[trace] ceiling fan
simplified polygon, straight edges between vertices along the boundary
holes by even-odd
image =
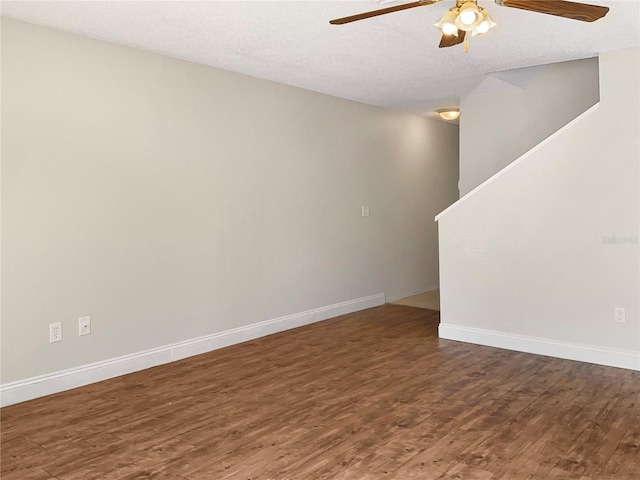
[[[439,48],[450,47],[465,42],[465,51],[468,51],[468,44],[465,40],[468,32],[473,36],[486,33],[496,25],[485,10],[477,5],[477,0],[456,0],[456,5],[449,10],[435,26],[441,28],[443,32]],[[605,16],[609,10],[608,7],[558,0],[494,0],[497,5],[557,16],[587,22],[593,22]],[[414,2],[385,8],[332,20],[330,24],[339,25],[403,10],[435,4],[442,0],[419,0]]]

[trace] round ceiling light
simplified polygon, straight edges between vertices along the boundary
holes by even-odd
[[[436,111],[437,114],[443,119],[449,121],[455,120],[460,116],[460,112],[459,109],[455,108],[448,108],[446,109],[441,109]]]

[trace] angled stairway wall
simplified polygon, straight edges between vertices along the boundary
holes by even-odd
[[[638,242],[640,210],[639,186],[640,138],[639,49],[603,53],[600,57],[600,103],[547,141],[533,149],[439,215],[441,314],[440,337],[640,370],[640,246]],[[614,307],[626,308],[626,324],[614,323]]]
[[[463,196],[563,126],[587,110],[599,101],[599,75],[597,58],[585,59],[500,72],[489,75],[473,94],[461,99],[460,136],[460,179],[459,184],[460,196]],[[501,83],[505,86],[492,93],[486,84],[490,79],[495,83]]]

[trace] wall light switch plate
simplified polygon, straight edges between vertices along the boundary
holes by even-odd
[[[87,317],[83,317],[79,318],[79,329],[78,334],[79,336],[88,335],[91,333],[91,317],[89,316],[85,316]]]

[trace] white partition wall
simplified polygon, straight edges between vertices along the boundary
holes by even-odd
[[[639,52],[638,48],[601,54],[600,59],[600,103],[578,119],[439,215],[441,308],[441,337],[640,370],[640,245],[638,241],[640,214],[640,143]],[[615,322],[615,308],[625,308],[625,323]]]

